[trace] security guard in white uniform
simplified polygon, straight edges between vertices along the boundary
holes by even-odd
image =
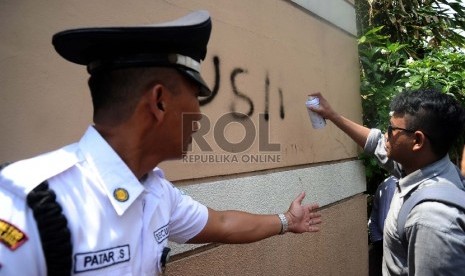
[[[294,200],[286,213],[277,215],[259,215],[236,211],[218,211],[208,208],[183,194],[165,179],[162,171],[156,167],[161,161],[183,157],[192,138],[192,123],[200,119],[198,96],[208,96],[211,92],[200,76],[200,63],[205,57],[211,29],[211,19],[207,11],[196,11],[178,20],[161,24],[138,27],[114,27],[77,29],[60,32],[53,37],[53,43],[58,53],[69,61],[87,66],[94,110],[94,122],[78,142],[57,150],[33,158],[12,163],[0,171],[0,275],[157,275],[162,273],[166,258],[168,239],[180,243],[204,243],[208,242],[237,243],[252,242],[289,231],[297,233],[318,231],[321,222],[317,204],[302,205],[304,192]],[[187,112],[199,116],[190,116],[190,121],[180,115]]]

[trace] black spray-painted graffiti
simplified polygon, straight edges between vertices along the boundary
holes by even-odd
[[[230,75],[230,79],[232,91],[237,97],[237,98],[246,102],[249,108],[247,112],[238,112],[235,107],[235,103],[233,102],[230,107],[231,114],[237,119],[244,119],[244,117],[251,117],[254,113],[254,103],[250,97],[245,93],[240,91],[236,84],[236,80],[240,74],[247,74],[247,70],[240,68],[236,68],[232,70]],[[212,94],[208,97],[200,101],[200,105],[203,106],[208,104],[214,100],[217,95],[220,88],[221,82],[220,60],[218,56],[213,56],[214,73],[215,75],[214,80],[214,84],[212,90]],[[267,122],[269,120],[270,92],[270,80],[267,72],[265,78],[264,97],[265,104],[264,117]],[[281,119],[284,119],[285,115],[283,100],[283,92],[281,88],[278,88],[279,104],[280,104],[279,113]]]

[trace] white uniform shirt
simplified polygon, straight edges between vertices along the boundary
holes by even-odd
[[[3,169],[0,175],[0,275],[46,275],[46,266],[36,222],[31,211],[26,202],[26,195],[43,181],[48,179],[49,187],[55,191],[58,203],[62,206],[71,234],[73,249],[73,262],[72,273],[82,275],[157,275],[161,272],[160,257],[168,239],[182,244],[197,235],[205,226],[208,218],[208,211],[206,207],[183,194],[164,178],[163,172],[157,168],[148,174],[142,184],[120,158],[93,127],[89,127],[86,133],[79,142],[40,156],[14,163]]]

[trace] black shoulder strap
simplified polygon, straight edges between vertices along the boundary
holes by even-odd
[[[48,275],[70,275],[72,264],[72,253],[71,234],[67,226],[67,219],[62,213],[62,208],[57,202],[55,192],[48,187],[47,181],[44,181],[27,195],[27,203],[32,210],[39,230],[42,246],[46,261]]]
[[[32,209],[34,217],[36,221],[40,236],[43,251],[45,257],[48,275],[70,275],[72,267],[72,253],[71,234],[67,225],[67,219],[62,213],[62,209],[56,200],[56,195],[54,191],[49,189],[48,182],[44,181],[34,189],[27,195],[27,200],[28,206]],[[0,164],[0,170],[7,166],[9,164]]]
[[[0,171],[4,168],[10,164],[12,164],[10,162],[6,162],[1,164],[0,165]]]
[[[398,215],[397,222],[397,231],[400,238],[404,246],[407,247],[407,239],[405,235],[405,224],[408,216],[411,210],[418,204],[425,201],[436,201],[456,207],[460,209],[465,210],[465,192],[455,187],[443,185],[434,185],[436,186],[431,186],[420,189],[415,192],[405,201],[400,210]]]

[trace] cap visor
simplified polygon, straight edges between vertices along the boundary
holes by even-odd
[[[200,89],[199,96],[202,97],[207,97],[211,95],[212,93],[210,89],[201,76],[200,73],[199,73],[195,71],[182,68],[176,68],[187,77],[200,85]]]

